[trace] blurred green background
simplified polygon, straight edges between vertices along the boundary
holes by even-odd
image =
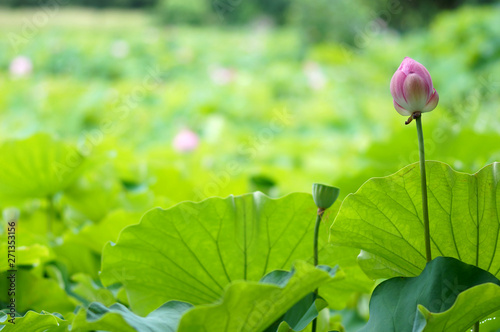
[[[97,277],[100,249],[107,240],[115,240],[120,229],[154,206],[168,207],[184,200],[198,201],[211,196],[224,196],[259,190],[276,197],[295,191],[310,192],[312,182],[322,182],[341,187],[341,197],[353,192],[370,177],[388,175],[418,160],[416,129],[393,109],[389,86],[390,79],[406,55],[427,66],[441,99],[437,108],[423,117],[427,159],[444,161],[463,172],[475,172],[488,163],[500,160],[500,5],[494,1],[443,1],[223,0],[150,0],[70,1],[6,0],[0,8],[0,152],[0,207],[18,206],[27,220],[19,245],[48,244],[44,235],[46,211],[55,210],[53,234],[61,240],[45,259],[57,256],[69,275],[82,272]],[[66,149],[76,149],[76,162],[67,157],[62,163],[50,161],[64,142]],[[57,305],[40,302],[25,307],[37,310],[64,311]],[[90,235],[101,227],[108,232],[89,244]],[[57,187],[52,186],[47,171],[60,180]],[[71,258],[78,253],[79,264]]]
[[[472,172],[499,157],[497,102],[499,89],[500,9],[497,4],[471,6],[466,2],[351,1],[246,1],[242,0],[150,1],[53,1],[39,7],[18,7],[32,2],[14,0],[0,12],[0,25],[4,37],[0,42],[0,140],[25,137],[37,132],[46,132],[79,145],[83,155],[95,160],[84,174],[105,173],[104,180],[93,174],[97,186],[106,181],[123,191],[140,188],[149,196],[144,207],[169,204],[188,199],[197,200],[214,195],[239,194],[258,189],[279,196],[292,191],[309,191],[312,182],[319,181],[339,185],[345,193],[354,191],[369,177],[386,175],[417,159],[415,133],[393,109],[388,87],[391,76],[406,55],[428,66],[440,97],[439,107],[424,120],[429,159],[443,160],[460,170]],[[192,132],[199,139],[191,151],[181,151],[172,147],[176,135],[184,131]],[[134,10],[67,7],[73,4],[143,8]],[[282,123],[272,125],[275,117]]]

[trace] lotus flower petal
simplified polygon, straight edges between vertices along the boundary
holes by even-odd
[[[409,116],[413,113],[412,112],[407,110],[400,105],[394,100],[394,102],[393,100],[394,106],[398,113],[404,116]]]
[[[406,101],[404,98],[403,88],[404,82],[407,76],[403,71],[397,71],[394,75],[391,80],[390,86],[390,90],[393,97],[395,101],[396,101],[400,104],[406,103]]]
[[[404,82],[403,87],[403,93],[409,107],[408,109],[412,111],[421,111],[426,104],[428,99],[428,89],[423,78],[416,74],[413,73],[408,75]]]
[[[439,96],[435,89],[434,89],[430,99],[428,101],[424,108],[423,107],[422,112],[429,112],[435,109],[439,101]]]

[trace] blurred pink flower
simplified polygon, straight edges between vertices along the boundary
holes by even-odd
[[[231,83],[234,79],[236,75],[236,73],[234,69],[227,68],[223,67],[217,66],[211,69],[210,70],[210,77],[212,81],[216,84],[221,85],[225,85]]]
[[[11,61],[9,69],[10,72],[13,77],[22,77],[27,76],[32,73],[33,66],[31,61],[28,57],[24,56],[17,56]]]
[[[418,62],[406,56],[393,76],[390,83],[390,91],[393,98],[394,106],[398,113],[405,116],[409,116],[416,112],[429,112],[435,109],[439,100],[438,94],[433,86],[432,80],[430,74],[424,66]]]
[[[321,90],[326,85],[327,81],[326,77],[318,64],[314,62],[307,62],[304,67],[304,72],[307,78],[310,87],[314,90]]]
[[[183,129],[175,136],[173,142],[173,146],[176,151],[182,152],[186,152],[195,150],[199,144],[199,138],[197,134],[192,131],[188,129]]]

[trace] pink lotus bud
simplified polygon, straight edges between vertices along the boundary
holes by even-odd
[[[31,61],[28,57],[24,56],[18,56],[11,61],[9,69],[10,72],[13,77],[22,77],[27,76],[31,73],[33,66]]]
[[[232,69],[218,66],[213,68],[210,71],[210,77],[213,82],[218,85],[226,85],[230,83],[235,79],[236,73],[234,69]]]
[[[390,88],[391,94],[393,98],[394,106],[398,113],[405,116],[409,116],[416,112],[429,112],[435,109],[439,100],[438,94],[434,88],[430,74],[424,66],[411,58],[405,56],[405,58],[391,79]]]
[[[199,138],[198,137],[195,133],[188,129],[183,129],[176,135],[173,141],[173,145],[174,149],[180,152],[186,152],[194,150],[198,146],[199,142]]]

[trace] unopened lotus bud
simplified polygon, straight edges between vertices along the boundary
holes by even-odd
[[[390,89],[393,100],[394,106],[398,113],[404,116],[410,116],[415,113],[429,112],[435,109],[439,100],[438,94],[434,88],[430,74],[424,66],[411,58],[406,57],[401,64],[391,79]]]
[[[314,183],[312,189],[313,199],[317,207],[322,210],[325,210],[332,206],[337,199],[340,191],[339,188],[318,183]]]

